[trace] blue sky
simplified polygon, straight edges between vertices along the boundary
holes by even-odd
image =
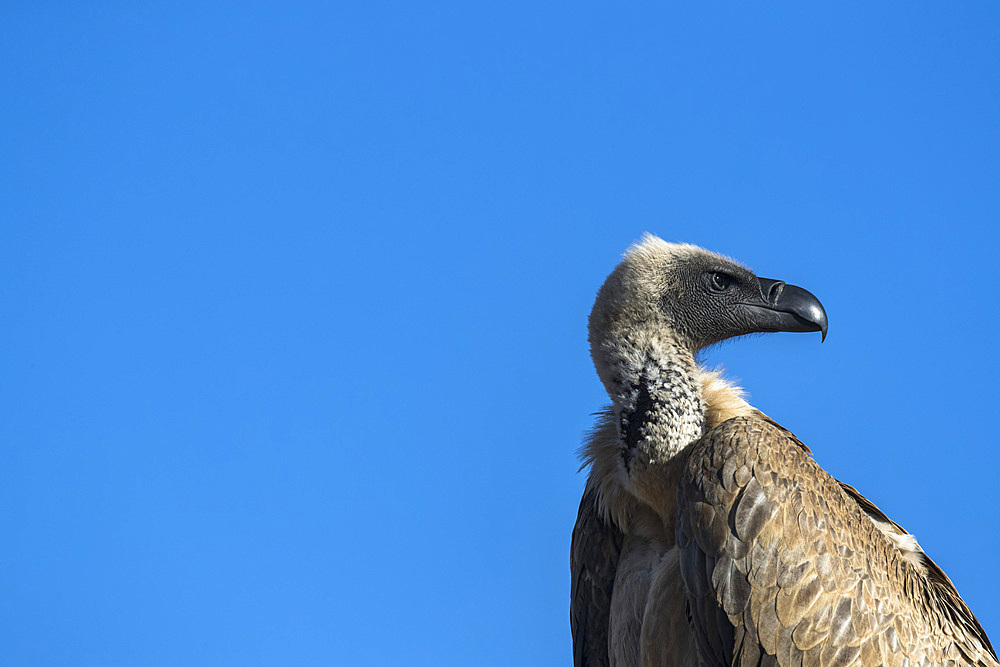
[[[627,245],[647,231],[733,255],[764,275],[804,286],[822,298],[830,317],[830,336],[780,335],[738,341],[713,350],[706,361],[741,379],[755,404],[805,440],[826,469],[857,487],[914,534],[951,577],[995,641],[1000,637],[996,415],[998,222],[1000,214],[1000,9],[993,3],[846,3],[820,8],[793,3],[686,8],[598,3],[39,3],[0,9],[0,406],[0,663],[27,665],[450,665],[570,665],[568,546],[582,484],[574,451],[605,397],[588,358],[585,323],[594,294]]]

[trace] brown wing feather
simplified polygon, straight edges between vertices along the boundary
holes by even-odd
[[[615,576],[624,536],[617,527],[600,516],[597,506],[597,493],[588,487],[583,496],[572,536],[570,560],[572,581],[570,619],[573,638],[574,667],[606,667],[609,663],[608,638],[609,619]]]
[[[719,664],[837,665],[918,664],[967,664],[996,667],[998,663],[978,624],[948,582],[947,591],[934,572],[936,567],[924,570],[908,561],[872,520],[857,499],[817,465],[793,435],[767,420],[752,417],[732,419],[711,430],[693,446],[679,487],[677,538],[694,630],[702,650]]]
[[[917,554],[919,562],[931,587],[929,592],[937,598],[946,615],[964,626],[965,632],[979,640],[996,660],[997,654],[981,625],[959,594],[952,581],[935,562],[919,548]],[[855,487],[838,480],[841,487],[859,506],[873,520],[891,525],[900,533],[906,534],[905,528],[890,519],[871,501],[860,493]]]

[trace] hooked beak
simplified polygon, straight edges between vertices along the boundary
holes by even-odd
[[[740,304],[740,309],[754,332],[809,332],[820,331],[822,335],[821,341],[825,339],[828,327],[827,315],[821,303],[813,294],[802,288],[779,281],[763,278],[758,278],[761,296],[759,301]]]

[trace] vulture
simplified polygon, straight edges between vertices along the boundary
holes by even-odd
[[[781,281],[761,278],[737,262],[692,245],[669,243],[648,234],[628,251],[600,289],[589,319],[589,343],[597,373],[611,399],[580,450],[588,476],[571,542],[571,623],[575,666],[831,666],[1000,665],[985,631],[942,570],[921,550],[914,538],[854,488],[833,478],[815,462],[809,449],[788,430],[746,402],[740,389],[699,363],[699,351],[728,338],[766,332],[827,332],[826,310],[812,293]]]

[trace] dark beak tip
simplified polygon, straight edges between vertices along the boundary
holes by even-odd
[[[826,313],[822,306],[819,305],[817,300],[817,307],[813,319],[813,321],[816,325],[821,333],[821,343],[824,342],[828,332],[828,321]]]
[[[821,343],[825,341],[828,331],[828,321],[825,310],[819,305],[817,300],[817,305],[810,319],[821,333]]]

